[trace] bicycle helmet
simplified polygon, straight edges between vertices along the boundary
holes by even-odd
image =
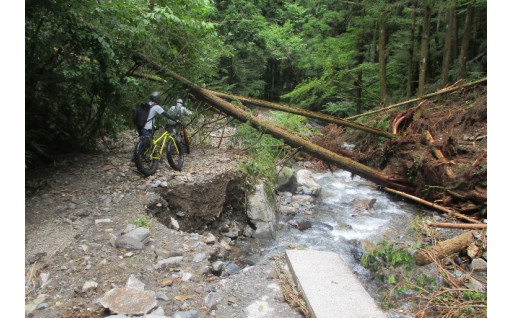
[[[155,91],[156,92],[151,93],[150,98],[150,100],[156,103],[158,103],[160,100],[161,94],[159,92]]]
[[[177,99],[177,105],[183,105],[183,100],[181,99]]]

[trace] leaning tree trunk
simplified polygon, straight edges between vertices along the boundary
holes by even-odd
[[[386,74],[386,28],[385,24],[386,18],[386,13],[385,11],[381,13],[380,23],[379,44],[379,73],[380,93],[381,105],[386,106],[387,91],[387,87],[386,82],[387,81]]]
[[[242,122],[248,122],[254,127],[263,131],[276,138],[281,139],[287,144],[320,159],[360,176],[377,184],[387,186],[398,189],[409,190],[407,186],[395,182],[389,177],[379,171],[337,154],[303,139],[283,129],[268,123],[232,104],[216,96],[210,91],[194,84],[188,80],[169,70],[165,70],[159,65],[149,60],[143,55],[138,53],[134,53],[134,58],[142,61],[159,72],[164,72],[189,88],[191,92],[196,98],[201,99],[230,116]]]
[[[430,30],[430,7],[428,4],[425,8],[423,24],[423,31],[421,47],[420,58],[420,69],[419,82],[418,95],[423,97],[425,87],[427,70],[428,56],[429,52]]]
[[[458,80],[464,77],[466,72],[466,64],[468,52],[470,38],[470,34],[474,12],[474,8],[470,5],[467,9],[467,12],[463,38],[459,62]]]

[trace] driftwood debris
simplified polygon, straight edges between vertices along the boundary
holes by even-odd
[[[464,250],[468,245],[474,241],[474,236],[475,231],[469,231],[448,240],[443,241],[429,250],[422,250],[416,254],[416,265],[421,266],[427,265],[432,262],[432,258],[437,259],[442,259],[454,253]]]
[[[466,221],[477,224],[482,224],[482,223],[478,221],[456,212],[450,209],[422,199],[403,192],[395,190],[390,188],[384,187],[384,190],[398,195],[422,204],[438,210],[447,213],[451,216],[455,216]]]
[[[449,228],[471,229],[476,229],[474,230],[481,229],[485,229],[487,228],[487,224],[475,224],[455,223],[445,223],[433,222],[428,224],[428,226],[432,227]]]

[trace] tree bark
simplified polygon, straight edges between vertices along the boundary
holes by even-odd
[[[482,223],[478,221],[470,218],[462,214],[456,212],[450,209],[443,207],[431,202],[422,199],[403,192],[402,192],[392,189],[384,187],[383,190],[399,195],[403,197],[414,201],[420,203],[424,205],[438,210],[449,214],[449,216],[455,216],[466,221],[477,224],[481,224]]]
[[[386,18],[386,13],[384,10],[381,14],[380,21],[379,46],[379,73],[380,93],[381,105],[385,106],[387,97],[387,86],[386,81],[387,83],[386,72],[386,24],[385,26]]]
[[[443,154],[439,149],[434,146],[434,140],[430,132],[430,131],[427,130],[423,132],[426,139],[427,144],[430,146],[433,153],[436,158],[445,162],[446,164],[446,159]],[[447,164],[445,167],[446,174],[447,174],[449,178],[453,179],[455,176],[453,170]]]
[[[430,250],[422,250],[416,254],[416,265],[421,266],[427,265],[432,262],[432,258],[437,259],[442,259],[450,255],[464,250],[468,245],[474,241],[474,231],[469,231],[451,239],[441,242]]]
[[[276,138],[281,139],[287,144],[318,158],[362,177],[377,184],[403,190],[409,189],[409,187],[392,181],[391,178],[385,175],[381,172],[350,159],[341,156],[324,148],[302,139],[293,134],[288,132],[281,128],[270,124],[224,100],[216,96],[210,91],[194,84],[188,80],[169,70],[165,70],[159,65],[151,61],[143,55],[138,53],[134,53],[134,58],[144,61],[147,65],[153,68],[158,72],[164,72],[190,89],[191,93],[199,99],[201,99],[228,115],[242,122],[248,122],[254,127]]]
[[[474,9],[470,4],[467,9],[467,12],[462,43],[461,51],[459,59],[459,64],[458,79],[464,78],[466,71],[466,63],[468,56],[468,52],[471,30],[471,26],[473,22]]]
[[[432,227],[449,228],[471,229],[485,229],[487,228],[487,224],[475,224],[455,223],[441,223],[433,222],[428,224],[428,226]]]
[[[410,41],[409,47],[408,66],[408,76],[407,87],[406,98],[409,99],[412,95],[413,78],[414,62],[414,48],[415,44],[414,37],[415,39],[416,17],[416,9],[414,5],[412,8],[412,21]]]
[[[430,32],[430,16],[431,12],[429,4],[425,8],[423,23],[423,30],[421,47],[420,56],[420,65],[418,95],[420,97],[424,95],[424,92],[427,74],[427,67],[429,50]]]
[[[449,10],[446,23],[445,39],[444,44],[443,53],[442,70],[441,74],[442,82],[442,86],[444,87],[448,84],[449,80],[449,75],[451,51],[452,37],[453,33],[452,30],[454,27],[454,19],[456,0],[452,2],[453,7]]]

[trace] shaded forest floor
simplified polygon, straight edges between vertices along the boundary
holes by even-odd
[[[372,118],[365,117],[359,122],[381,129],[388,129],[397,133],[400,137],[395,139],[377,138],[366,133],[348,130],[344,132],[342,128],[330,125],[323,128],[324,137],[318,137],[314,142],[331,150],[342,154],[347,151],[342,148],[345,141],[356,145],[352,154],[352,158],[364,164],[381,170],[388,175],[412,186],[411,194],[429,201],[477,218],[486,218],[487,195],[487,86],[479,86],[427,100],[405,110],[390,110],[383,112]]]

